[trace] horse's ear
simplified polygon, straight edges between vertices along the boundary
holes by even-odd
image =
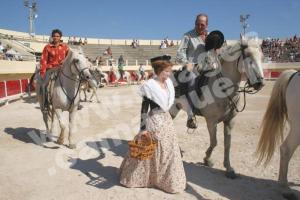
[[[240,40],[241,44],[247,44],[247,41],[245,36],[241,34],[240,35]]]
[[[245,38],[240,32],[240,40],[241,42],[245,40]]]

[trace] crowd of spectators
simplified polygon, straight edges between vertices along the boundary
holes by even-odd
[[[168,37],[165,38],[165,39],[161,41],[160,48],[160,49],[164,49],[169,47],[173,47],[174,45],[173,39],[172,41],[169,41]]]
[[[112,52],[111,47],[108,47],[103,53],[104,56],[112,56]]]
[[[134,48],[140,47],[139,46],[139,41],[137,39],[133,39],[132,44],[131,42],[131,47]]]
[[[80,37],[78,40],[77,37],[73,36],[74,37],[69,37],[68,40],[68,44],[73,45],[86,45],[88,43],[87,38],[84,38],[84,40]]]
[[[6,45],[5,48],[0,41],[0,60],[4,60],[19,61],[23,61],[23,58],[18,51],[14,50],[10,45]]]
[[[100,66],[104,66],[105,65],[105,61],[102,56],[97,56],[94,62],[94,63],[97,67]]]
[[[279,38],[275,39],[268,38],[263,40],[262,43],[262,50],[264,55],[267,62],[300,62],[300,37],[295,36],[284,40],[278,39]]]

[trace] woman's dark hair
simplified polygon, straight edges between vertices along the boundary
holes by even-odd
[[[55,30],[52,30],[51,36],[52,36],[56,33],[57,33],[61,36],[59,37],[62,37],[62,31],[58,29],[53,29]]]
[[[160,60],[152,62],[152,68],[153,68],[156,75],[158,75],[165,69],[169,67],[172,67],[173,65],[173,63],[171,61],[167,60]]]

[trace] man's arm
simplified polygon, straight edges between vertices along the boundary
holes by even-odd
[[[41,65],[40,70],[40,74],[43,78],[46,72],[46,70],[48,66],[48,52],[46,46],[43,50],[40,62],[40,67]]]
[[[181,41],[181,42],[177,51],[176,60],[179,64],[186,65],[188,63],[187,56],[187,51],[189,40],[189,39],[188,35],[184,35],[184,36]]]

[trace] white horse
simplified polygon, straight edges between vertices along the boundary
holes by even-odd
[[[91,65],[90,66],[91,80],[89,81],[83,81],[81,85],[81,91],[83,91],[84,95],[84,101],[87,101],[87,92],[92,91],[92,95],[90,96],[89,101],[91,102],[93,97],[95,96],[97,103],[99,103],[101,102],[97,94],[97,88],[101,87],[102,73],[98,68]],[[80,95],[81,96],[81,92]],[[81,101],[81,97],[80,98]]]
[[[188,95],[193,104],[196,108],[195,113],[197,115],[203,116],[206,120],[207,127],[210,135],[210,145],[207,150],[204,160],[204,164],[211,167],[213,164],[210,158],[213,150],[217,144],[217,139],[216,135],[217,131],[217,124],[223,121],[224,127],[224,144],[225,148],[224,157],[224,166],[226,169],[226,176],[230,178],[235,178],[236,174],[230,163],[231,130],[233,127],[233,119],[240,110],[238,109],[239,93],[239,87],[242,77],[242,75],[247,77],[249,85],[258,90],[263,86],[263,72],[261,63],[262,55],[258,42],[254,41],[247,41],[242,38],[240,42],[232,46],[227,46],[221,54],[221,69],[216,70],[207,74],[208,78],[207,85],[200,85],[194,89],[197,90],[189,92]],[[181,108],[182,109],[187,112],[190,105],[187,100],[186,96],[181,96],[175,99],[175,104],[171,107],[170,113],[174,119]],[[197,93],[202,93],[200,98],[199,99]]]
[[[101,73],[103,77],[103,79],[101,79],[101,85],[104,81],[107,86],[109,83],[109,78],[107,73],[105,72],[101,72]]]
[[[83,101],[87,102],[87,92],[90,92],[91,89],[92,93],[89,99],[89,100],[91,103],[93,98],[95,95],[95,97],[97,101],[97,103],[100,103],[101,102],[97,94],[98,83],[97,85],[96,81],[93,81],[93,85],[91,85],[89,81],[84,81],[81,85],[80,89],[81,89],[82,92],[83,90],[84,95],[84,99]],[[81,92],[80,94],[80,100],[82,100],[81,97]]]
[[[137,79],[138,85],[141,81],[146,80],[147,80],[148,74],[149,76],[148,72],[144,71],[144,75],[143,77],[139,70],[137,72],[136,70],[137,77],[138,75]]]
[[[70,49],[67,56],[63,62],[63,65],[58,69],[57,74],[54,79],[50,84],[49,89],[50,109],[48,113],[42,112],[47,131],[49,134],[48,117],[51,116],[51,121],[52,123],[50,133],[51,135],[53,128],[54,113],[56,115],[59,121],[60,126],[61,130],[57,143],[62,144],[64,143],[65,131],[66,127],[62,121],[62,115],[63,111],[69,111],[69,136],[68,134],[69,146],[71,148],[77,148],[73,139],[73,125],[79,102],[79,95],[80,85],[81,81],[86,80],[90,81],[91,75],[89,71],[87,59],[83,55],[76,52]],[[37,96],[41,106],[42,104],[42,98],[40,93],[39,80],[37,83]]]
[[[294,194],[291,191],[288,185],[287,175],[289,162],[293,154],[300,143],[300,127],[299,123],[300,115],[300,109],[299,105],[300,101],[300,92],[299,88],[300,82],[300,73],[293,70],[288,70],[283,72],[275,83],[272,91],[270,100],[261,125],[262,131],[257,150],[259,157],[258,163],[264,162],[265,166],[270,161],[274,153],[275,148],[283,138],[283,134],[286,121],[289,123],[290,127],[289,133],[280,147],[280,160],[279,179],[279,183],[282,188],[283,195],[287,198],[293,199]]]
[[[117,66],[111,66],[111,70],[114,74],[116,77],[115,87],[116,86],[120,85],[119,84],[118,81],[120,80],[121,76],[120,72],[119,71]],[[127,84],[131,84],[132,82],[131,78],[131,74],[127,71],[124,71],[123,78],[126,80]]]

